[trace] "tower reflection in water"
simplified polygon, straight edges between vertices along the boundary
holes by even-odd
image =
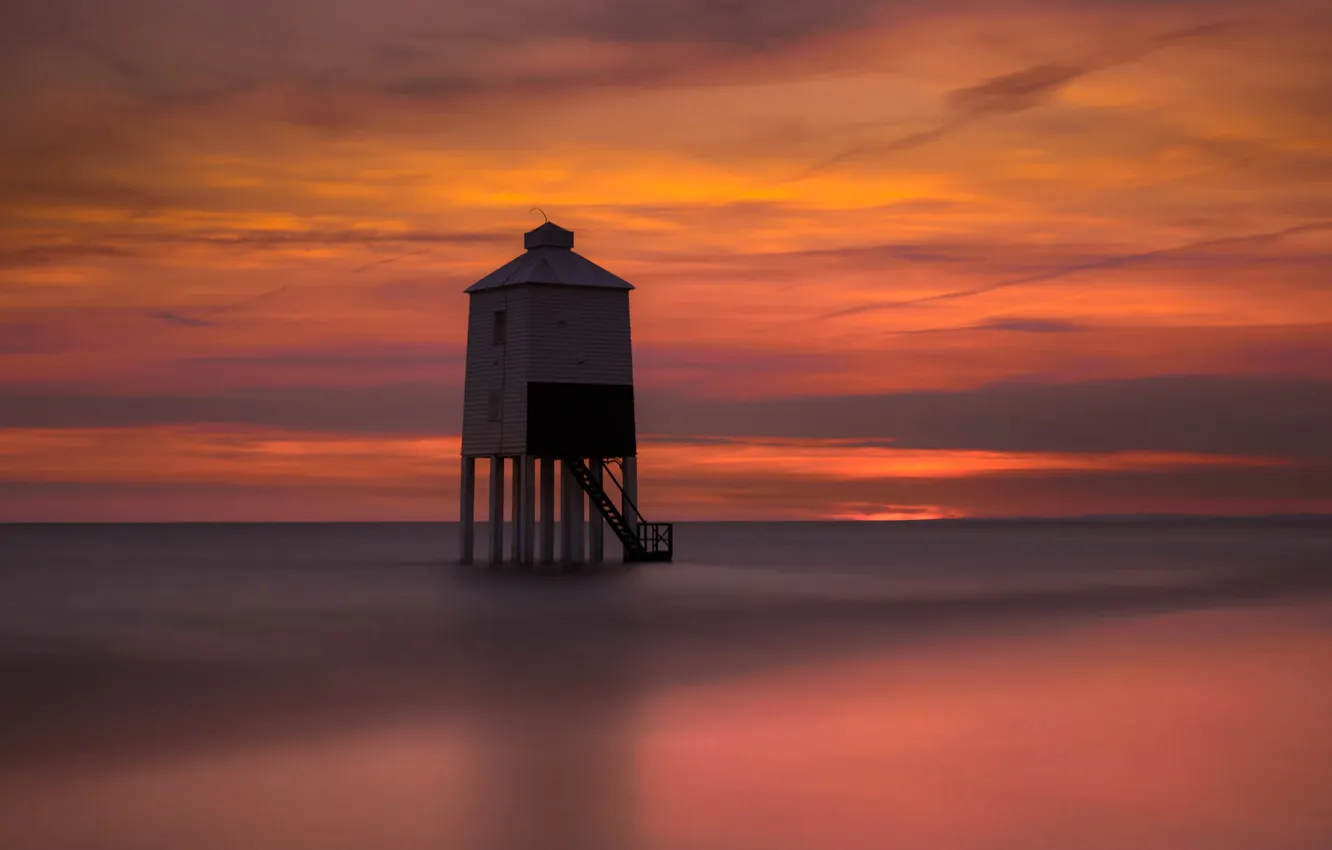
[[[551,848],[622,850],[638,846],[635,749],[637,712],[646,662],[639,625],[632,611],[603,607],[558,613],[548,610],[502,618],[504,624],[489,623],[466,626],[459,647],[462,734],[470,741],[469,798],[471,809],[457,839],[475,850],[545,850]],[[493,589],[496,595],[518,593],[531,596],[527,604],[545,607],[574,588],[542,586],[518,589],[501,579]],[[580,592],[587,591],[586,581],[575,580]],[[589,581],[615,583],[604,576]]]

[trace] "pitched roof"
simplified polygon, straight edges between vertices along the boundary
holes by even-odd
[[[573,232],[547,222],[524,235],[526,252],[477,281],[464,291],[468,293],[524,284],[548,284],[632,290],[632,285],[573,251]]]
[[[529,249],[537,247],[549,247],[572,248],[574,244],[574,233],[548,221],[542,225],[524,234],[524,247]]]

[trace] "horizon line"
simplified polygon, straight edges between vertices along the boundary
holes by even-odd
[[[716,524],[791,524],[923,525],[982,523],[1048,523],[1052,524],[1086,522],[1175,522],[1202,521],[1214,523],[1235,522],[1276,521],[1332,522],[1332,512],[1318,513],[1240,514],[1153,513],[1091,514],[1054,516],[1044,515],[989,515],[888,519],[866,519],[842,518],[710,520],[706,519],[676,520],[675,525]],[[385,519],[235,520],[59,520],[0,520],[0,526],[145,525],[450,525],[459,525],[459,520]],[[476,520],[477,525],[488,524],[489,520]]]

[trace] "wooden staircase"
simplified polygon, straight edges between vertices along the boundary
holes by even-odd
[[[673,554],[673,525],[669,523],[649,523],[644,520],[635,505],[626,498],[625,502],[632,514],[634,521],[632,525],[608,495],[593,471],[582,458],[565,458],[561,460],[573,474],[586,494],[624,546],[625,562],[670,562]],[[623,491],[623,487],[603,459],[593,459],[603,472]]]

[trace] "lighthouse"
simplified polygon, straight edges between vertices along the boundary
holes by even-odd
[[[625,562],[671,560],[674,531],[669,523],[646,523],[638,507],[637,457],[629,296],[634,286],[574,251],[574,233],[548,221],[523,235],[525,252],[468,287],[469,304],[461,454],[459,562],[470,565],[475,557],[476,460],[483,458],[489,463],[488,558],[490,564],[577,564],[604,561],[606,528],[616,537]]]

